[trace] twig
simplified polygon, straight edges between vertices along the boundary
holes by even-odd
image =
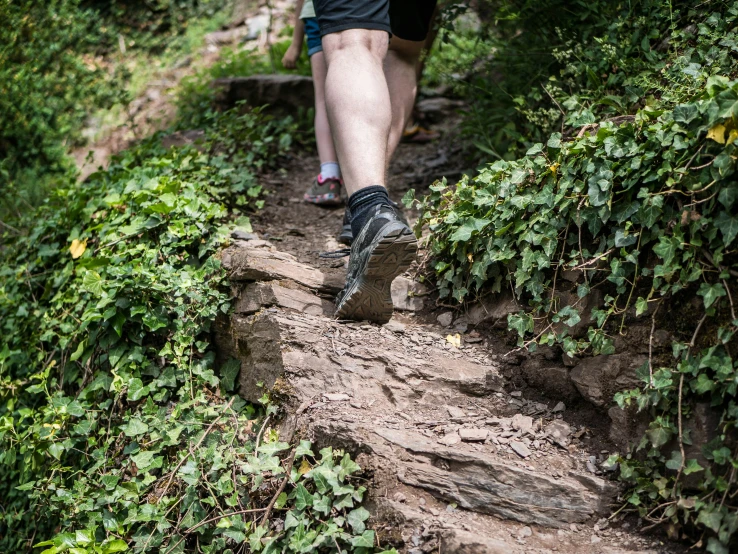
[[[200,527],[214,521],[217,521],[226,517],[250,513],[255,513],[260,512],[265,510],[265,508],[256,508],[250,509],[240,510],[224,514],[219,515],[200,522],[183,532],[186,534],[190,534]]]
[[[732,296],[727,282],[723,279],[722,281],[724,286],[726,290],[730,305],[732,320],[735,321],[736,319],[736,315],[733,302]]]
[[[685,466],[685,453],[683,441],[682,411],[682,396],[684,377],[684,373],[682,373],[680,377],[678,403],[678,438],[681,457],[680,466],[677,473],[672,491],[672,496],[674,497],[676,493],[676,488]]]
[[[619,335],[623,335],[623,331],[627,315],[627,311],[629,306],[635,289],[638,282],[639,259],[636,256],[636,260],[634,272],[633,281],[627,301],[625,306],[623,310],[623,314],[619,331]],[[642,233],[639,233],[636,249],[640,256],[640,248]]]
[[[729,274],[735,277],[738,277],[738,271],[734,270],[730,268],[725,268],[715,263],[713,258],[711,254],[707,250],[703,249],[702,252],[703,256],[707,259],[712,266],[722,271],[725,270],[729,272]]]
[[[0,221],[0,225],[1,225],[14,232],[19,235],[23,234],[21,232],[21,231],[14,227],[8,224],[1,220]]]
[[[566,114],[557,100],[553,96],[546,88],[542,82],[541,86],[551,99],[560,111],[562,115],[561,130],[562,137],[563,137],[565,124]]]
[[[254,453],[254,457],[258,457],[258,450],[261,441],[262,435],[268,424],[271,414],[268,414],[266,418],[265,419],[264,423],[259,432],[256,439]]]
[[[229,409],[236,397],[234,395],[224,409],[210,425],[205,431],[193,449],[187,452],[170,474],[169,480],[159,496],[160,499],[166,494],[176,473],[193,451],[196,451],[204,441],[207,436],[221,418],[225,412]]]
[[[661,305],[661,302],[659,302],[652,315],[652,322],[649,339],[649,356],[648,360],[649,368],[650,382],[650,386],[653,387],[654,385],[653,375],[652,352],[653,338],[655,330],[655,321],[656,315]]]
[[[295,457],[296,449],[294,449],[289,458],[285,467],[286,474],[276,492],[273,496],[266,509],[260,523],[261,526],[265,525],[278,498],[285,488],[290,476]]]
[[[582,269],[594,263],[610,254],[613,250],[612,248],[605,252],[595,257],[586,262],[579,265],[572,269],[575,270]]]
[[[695,345],[698,334],[703,324],[707,317],[707,313],[705,313],[698,323],[691,340],[689,344],[690,349],[694,347]]]

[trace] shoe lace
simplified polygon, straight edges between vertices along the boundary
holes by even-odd
[[[330,251],[318,253],[320,258],[329,259],[336,259],[345,257],[350,256],[351,250],[350,248],[344,248],[333,251]]]

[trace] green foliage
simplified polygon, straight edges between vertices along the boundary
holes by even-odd
[[[628,505],[652,524],[668,523],[687,532],[708,533],[710,552],[727,552],[737,540],[738,512],[730,500],[738,492],[735,429],[738,419],[738,362],[735,358],[738,233],[736,172],[738,125],[738,66],[732,53],[738,5],[708,2],[700,7],[644,1],[627,5],[592,1],[581,15],[586,24],[556,29],[555,36],[544,30],[537,47],[558,57],[536,109],[531,101],[537,91],[521,98],[509,128],[506,155],[450,189],[445,181],[435,183],[423,201],[420,225],[427,224],[440,295],[461,302],[483,291],[512,289],[531,309],[509,317],[508,326],[519,334],[519,346],[534,349],[538,344],[557,345],[567,355],[614,353],[614,339],[633,319],[647,314],[676,334],[672,352],[655,355],[640,371],[644,388],[618,394],[618,404],[647,412],[651,423],[636,453],[613,458],[621,467],[620,478],[632,486]],[[688,450],[691,440],[687,426],[698,403],[709,403],[720,418],[716,439],[698,452]],[[516,26],[548,16],[551,1],[516,13]],[[592,290],[600,291],[605,304],[587,312],[584,305]],[[563,49],[560,40],[577,33],[580,41]],[[584,319],[588,328],[584,336],[570,333]],[[574,287],[561,276],[565,270],[577,278]],[[489,117],[504,117],[504,104]],[[523,144],[526,157],[512,159]],[[698,308],[690,307],[690,297],[699,299]],[[499,7],[497,17],[510,15]]]
[[[150,79],[152,66],[160,67],[183,55],[199,42],[206,27],[220,21],[225,0],[167,0],[127,2],[112,0],[60,0],[41,2],[2,0],[0,6],[0,110],[0,217],[16,219],[44,199],[48,191],[75,169],[66,155],[68,148],[84,144],[81,130],[90,117],[101,110],[115,109],[127,104],[142,82]]]
[[[223,48],[219,60],[209,67],[188,78],[183,79],[177,98],[179,127],[187,129],[194,129],[203,126],[203,115],[213,111],[215,91],[211,84],[214,79],[229,77],[242,77],[259,74],[289,74],[311,75],[310,64],[305,47],[297,63],[297,70],[287,70],[280,63],[292,40],[286,39],[269,46],[267,52],[261,52],[257,50],[236,50]],[[297,114],[299,119],[305,114]]]
[[[647,104],[664,100],[672,104],[686,102],[699,93],[710,75],[737,77],[733,54],[736,42],[734,3],[711,0],[697,4],[685,1],[642,0],[631,2],[536,0],[488,0],[480,4],[480,13],[491,22],[482,26],[481,36],[468,32],[450,34],[447,57],[461,60],[474,45],[484,45],[488,54],[477,58],[473,64],[456,68],[443,80],[469,96],[469,114],[463,125],[466,136],[482,153],[497,159],[512,160],[523,154],[533,143],[545,141],[552,132],[575,128],[633,112]]]
[[[216,254],[234,226],[248,227],[248,214],[258,202],[257,170],[285,151],[289,127],[256,111],[210,114],[203,144],[165,150],[158,135],[117,156],[107,170],[93,174],[81,185],[71,180],[28,217],[28,235],[5,234],[0,263],[0,493],[4,499],[0,525],[0,551],[28,551],[33,540],[47,553],[176,552],[229,552],[233,546],[249,540],[251,551],[330,551],[337,542],[345,551],[370,552],[374,537],[364,526],[366,512],[358,506],[364,489],[354,485],[352,475],[360,469],[345,454],[325,450],[317,461],[306,443],[296,453],[297,465],[275,505],[273,516],[287,518],[280,533],[259,523],[286,472],[278,456],[289,449],[258,417],[261,411],[230,395],[239,365],[231,361],[222,368],[223,381],[219,379],[210,337],[212,322],[230,311],[230,292]]]
[[[93,58],[82,55],[93,47],[88,31],[88,22],[93,14],[80,8],[78,0],[62,0],[46,3],[4,0],[0,4],[0,19],[4,24],[0,27],[0,119],[3,123],[0,134],[0,182],[8,183],[20,173],[38,171],[59,172],[64,170],[64,140],[69,140],[85,118],[90,107],[110,105],[121,97],[117,91],[116,83]],[[4,195],[18,192],[3,191]]]

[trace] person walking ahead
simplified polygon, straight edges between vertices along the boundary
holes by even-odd
[[[352,244],[345,287],[337,298],[336,317],[340,319],[365,319],[382,323],[391,319],[393,308],[390,291],[391,282],[411,265],[417,251],[417,240],[398,210],[390,200],[386,188],[386,172],[389,160],[396,149],[413,108],[417,87],[416,67],[436,4],[435,0],[314,0],[328,69],[325,82],[326,104],[336,150],[349,197],[348,203],[354,240]]]

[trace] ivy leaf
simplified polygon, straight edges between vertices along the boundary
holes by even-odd
[[[313,506],[313,497],[304,486],[302,483],[298,484],[296,491],[295,506],[296,510],[303,510],[309,506]]]
[[[696,382],[692,380],[691,387],[696,393],[701,394],[712,391],[714,389],[715,385],[714,381],[708,377],[705,373],[700,373],[697,378]]]
[[[356,534],[362,534],[365,529],[365,521],[370,517],[370,513],[363,507],[360,507],[355,509],[348,513],[346,519],[348,523]]]
[[[637,317],[647,312],[648,310],[648,304],[647,300],[641,297],[639,297],[636,302],[635,306],[636,310],[636,315]]]
[[[536,143],[527,151],[525,155],[531,157],[536,155],[542,152],[543,150],[543,144],[541,143]]]
[[[127,437],[136,437],[144,434],[148,432],[149,428],[147,424],[143,422],[140,418],[131,418],[127,424],[121,427]]]
[[[104,295],[103,282],[99,274],[93,271],[87,270],[82,278],[82,289],[95,296],[100,297]]]
[[[692,122],[699,114],[697,107],[693,104],[683,104],[675,107],[673,111],[673,117],[676,122],[688,124]]]
[[[235,387],[235,380],[241,368],[241,361],[235,358],[231,358],[221,366],[220,371],[221,377],[220,381],[224,389],[228,392],[232,392]]]
[[[661,258],[664,260],[664,265],[669,265],[672,261],[676,253],[677,247],[680,244],[677,238],[671,237],[665,237],[663,236],[659,238],[659,243],[653,247],[653,251]]]
[[[102,545],[102,554],[111,554],[119,552],[124,552],[128,550],[128,546],[126,542],[120,539],[117,539],[110,542],[106,543]]]
[[[491,222],[487,219],[469,218],[450,236],[449,240],[452,242],[468,241],[471,237],[472,233],[481,230]]]
[[[665,464],[667,468],[676,471],[678,471],[681,466],[682,460],[681,452],[677,450],[673,451],[670,459]]]
[[[314,510],[327,516],[331,510],[332,504],[331,498],[329,496],[316,493],[313,497],[313,508]]]
[[[348,454],[345,454],[340,463],[340,470],[338,476],[338,478],[342,481],[348,476],[362,469],[357,463],[352,460]]]
[[[150,466],[156,453],[155,451],[144,451],[130,457],[130,459],[135,463],[139,470],[142,470]]]
[[[697,518],[697,523],[700,523],[717,533],[719,531],[722,518],[722,514],[716,510],[712,510],[707,507],[701,509]]]
[[[351,545],[356,548],[373,548],[375,540],[375,532],[371,530],[365,530],[361,536],[351,538]]]
[[[285,531],[298,526],[300,522],[295,515],[293,511],[288,511],[285,517],[284,528]]]
[[[705,309],[709,309],[719,297],[726,296],[726,291],[721,283],[710,284],[703,282],[697,292],[698,295],[703,297]]]
[[[738,197],[738,187],[734,186],[728,185],[721,190],[718,195],[718,201],[729,211],[733,205]]]
[[[729,550],[727,546],[720,541],[718,537],[709,537],[707,544],[706,551],[712,554],[729,554]]]
[[[55,459],[59,460],[65,449],[61,443],[55,442],[50,445],[47,450]]]
[[[311,449],[312,445],[310,441],[305,440],[301,440],[295,451],[295,458],[301,458],[299,457],[309,456],[314,457],[314,454]]]
[[[658,426],[650,429],[645,433],[654,448],[658,448],[662,446],[667,443],[670,439],[672,435],[671,431],[669,429],[662,426]]]
[[[738,217],[729,215],[727,211],[723,211],[715,218],[714,222],[722,234],[724,244],[727,248],[732,243],[738,233]]]
[[[683,471],[685,475],[689,475],[697,472],[705,470],[695,459],[689,459],[687,462]]]

